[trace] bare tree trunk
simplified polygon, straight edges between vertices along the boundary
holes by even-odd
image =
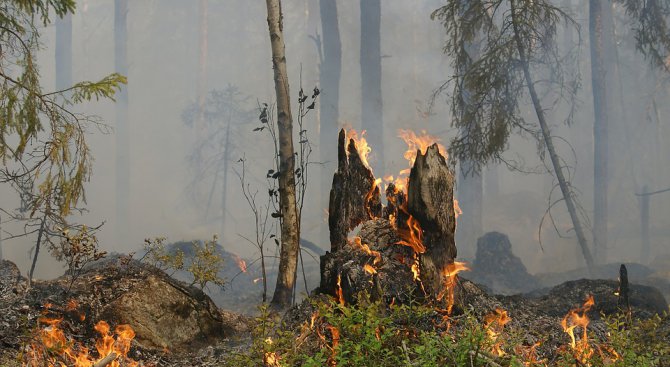
[[[116,138],[116,232],[117,242],[124,243],[128,241],[129,224],[128,218],[129,212],[129,181],[130,171],[128,113],[128,86],[124,86],[116,95],[116,124],[115,128]],[[115,15],[114,22],[115,44],[115,68],[117,72],[128,77],[127,52],[127,22],[128,0],[115,0]]]
[[[384,133],[382,106],[381,73],[381,52],[380,48],[381,36],[380,32],[381,18],[381,7],[380,0],[360,0],[360,13],[361,31],[360,54],[361,80],[362,84],[361,91],[361,110],[362,129],[367,131],[367,140],[372,148],[371,163],[373,171],[384,173],[384,143],[383,139]]]
[[[200,0],[198,4],[199,42],[198,63],[196,85],[197,115],[194,123],[195,137],[195,142],[196,146],[201,146],[205,133],[205,123],[204,118],[206,94],[207,63],[208,45],[207,39],[208,33],[208,24],[207,20],[208,10],[208,0]],[[195,171],[199,175],[203,175],[202,158],[198,156],[194,158]],[[199,187],[195,186],[195,197],[199,198]]]
[[[569,185],[564,175],[560,160],[553,144],[550,130],[541,104],[535,88],[535,84],[530,73],[529,61],[526,55],[526,51],[520,38],[517,24],[514,18],[516,13],[515,0],[510,0],[514,31],[514,36],[520,60],[523,66],[524,75],[529,92],[541,129],[544,141],[546,145],[554,170],[557,179],[577,236],[578,242],[580,246],[589,271],[593,268],[593,260],[580,220],[578,216]]]
[[[604,0],[589,0],[589,17],[592,88],[594,103],[594,224],[593,228],[594,250],[594,256],[597,262],[605,262],[607,255],[607,211],[608,205],[607,201],[608,187],[608,130],[606,74],[604,56],[605,51],[603,25],[603,12],[602,7]]]
[[[292,116],[290,106],[290,93],[286,65],[285,48],[283,32],[283,21],[281,7],[281,0],[266,0],[267,10],[267,19],[272,51],[272,58],[277,105],[277,122],[278,126],[280,171],[279,182],[281,221],[281,241],[280,260],[276,287],[271,303],[274,308],[285,309],[291,305],[292,295],[296,272],[299,247],[299,226],[297,213],[295,179],[295,160],[292,133]]]
[[[342,55],[341,44],[338,21],[337,5],[336,0],[319,0],[323,43],[323,57],[320,64],[320,82],[321,93],[320,100],[320,161],[324,163],[332,161],[337,155],[336,137],[338,133],[339,123],[339,94],[341,73]],[[320,209],[325,209],[328,205],[327,189],[331,184],[331,173],[336,169],[335,164],[322,164],[321,184]],[[327,226],[323,226],[322,239],[328,238]]]

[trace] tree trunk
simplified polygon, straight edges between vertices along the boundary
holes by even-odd
[[[71,87],[73,83],[72,82],[72,13],[68,13],[62,18],[57,18],[55,23],[56,33],[55,61],[56,67],[56,90],[62,90]]]
[[[602,0],[589,0],[589,23],[592,87],[594,106],[594,209],[593,233],[594,245],[594,257],[597,262],[605,262],[607,255],[607,204],[608,184],[607,180],[608,172],[608,130],[606,74],[604,56],[605,49],[604,41]]]
[[[360,0],[361,41],[360,45],[361,89],[361,113],[362,129],[367,131],[367,139],[372,149],[370,162],[373,171],[384,173],[384,143],[383,139],[384,133],[382,113],[381,68],[380,34],[381,16],[381,7],[380,0]]]
[[[331,185],[330,176],[336,167],[329,161],[337,156],[336,137],[339,125],[339,90],[340,86],[342,55],[338,21],[337,6],[336,0],[319,0],[322,31],[323,49],[323,57],[320,64],[320,85],[321,91],[320,108],[320,161],[323,162],[320,188],[324,190],[320,198],[320,210],[327,208],[328,203],[327,188]]]
[[[579,218],[575,206],[569,184],[564,175],[560,160],[553,144],[550,130],[539,98],[535,89],[535,84],[530,73],[530,68],[528,59],[520,37],[517,24],[514,18],[516,13],[515,0],[510,0],[512,19],[512,24],[514,28],[514,36],[523,70],[525,79],[542,133],[543,139],[546,145],[559,186],[573,224],[575,232],[589,271],[593,268],[593,259]]]
[[[208,0],[200,0],[198,4],[198,14],[199,34],[198,38],[199,44],[197,74],[196,85],[197,115],[194,122],[195,138],[195,146],[201,146],[205,135],[205,105],[207,92],[206,87],[207,74],[208,34],[208,24],[207,20],[208,12]],[[195,165],[195,171],[197,175],[203,175],[202,157],[195,157],[193,164]],[[196,199],[199,195],[199,188],[197,184],[194,188]]]
[[[292,116],[290,106],[290,93],[286,65],[285,48],[283,32],[283,21],[281,7],[281,0],[266,0],[267,10],[267,19],[272,51],[272,59],[274,74],[275,89],[277,100],[277,121],[278,129],[280,170],[279,183],[281,219],[281,241],[280,260],[276,287],[271,304],[278,309],[285,309],[291,305],[292,295],[296,272],[299,247],[299,227],[296,202],[295,172],[295,160],[292,133]]]
[[[227,195],[227,191],[228,175],[231,149],[230,148],[230,133],[232,123],[229,119],[226,129],[226,135],[222,166],[223,166],[221,194],[222,194],[221,205],[222,210],[221,227],[221,231],[222,239],[226,229]]]
[[[128,216],[130,171],[128,113],[128,84],[115,94],[116,102],[116,125],[115,129],[116,135],[116,197],[117,201],[116,214],[116,235],[118,243],[124,243],[128,242],[129,225]],[[114,28],[115,40],[115,70],[119,73],[128,77],[127,52],[127,22],[128,0],[115,0]]]

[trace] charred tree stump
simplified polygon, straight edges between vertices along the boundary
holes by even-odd
[[[429,147],[424,155],[419,151],[410,175],[407,194],[392,184],[386,188],[387,207],[383,207],[380,200],[381,190],[369,168],[364,164],[353,140],[347,142],[345,134],[342,130],[339,136],[338,169],[334,176],[330,197],[329,220],[331,251],[321,258],[321,275],[320,292],[337,296],[341,302],[354,303],[356,295],[366,291],[373,299],[383,299],[389,302],[405,303],[413,299],[453,301],[453,294],[445,296],[446,284],[454,279],[445,277],[452,271],[456,252],[454,239],[455,223],[455,213],[453,203],[454,174],[436,145]],[[360,226],[357,236],[350,239],[350,232]]]
[[[411,169],[408,186],[407,205],[408,213],[418,221],[423,232],[423,243],[426,251],[420,256],[421,276],[426,291],[430,294],[437,295],[442,291],[444,280],[444,273],[448,265],[452,264],[457,254],[454,237],[456,225],[455,212],[453,202],[454,174],[447,164],[444,157],[439,151],[437,144],[434,144],[427,149],[425,155],[418,151],[414,165]]]
[[[375,185],[375,179],[373,173],[363,162],[353,139],[346,140],[345,130],[341,130],[338,139],[338,168],[333,178],[332,188],[330,192],[329,213],[329,221],[331,252],[336,252],[346,244],[348,233],[358,225],[377,216],[381,215],[380,189]]]

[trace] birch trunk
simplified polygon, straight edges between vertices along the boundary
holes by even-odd
[[[291,305],[299,250],[299,227],[296,203],[295,176],[295,160],[292,133],[292,116],[290,106],[290,93],[286,65],[285,48],[283,30],[283,20],[281,8],[281,0],[266,0],[267,10],[267,19],[272,51],[272,58],[277,105],[277,119],[278,129],[280,170],[279,183],[281,219],[281,241],[280,260],[276,287],[271,303],[274,308],[281,309],[287,308]]]

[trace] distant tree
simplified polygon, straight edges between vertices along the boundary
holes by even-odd
[[[200,140],[195,142],[188,157],[191,178],[188,191],[193,197],[194,204],[200,208],[205,208],[201,213],[206,222],[211,218],[211,205],[216,191],[221,193],[220,199],[222,214],[220,218],[220,233],[224,234],[226,218],[228,191],[228,179],[233,155],[239,152],[241,135],[240,130],[247,127],[254,118],[254,111],[249,105],[249,97],[241,93],[237,87],[230,85],[222,90],[211,90],[202,104],[199,100],[185,109],[182,115],[182,120],[186,125],[195,129],[202,129]],[[199,194],[204,190],[205,197]]]
[[[128,241],[129,223],[130,169],[130,140],[128,112],[128,92],[127,87],[119,91],[116,102],[116,124],[115,128],[116,144],[116,240],[122,243]],[[116,72],[128,76],[127,43],[127,24],[128,0],[114,0],[114,58]]]
[[[434,12],[432,16],[441,20],[448,35],[444,51],[452,58],[452,64],[456,72],[451,84],[445,84],[443,88],[453,84],[452,105],[453,123],[461,132],[451,143],[450,152],[456,159],[472,162],[472,170],[479,171],[487,162],[501,159],[500,155],[507,147],[508,138],[513,131],[523,134],[529,134],[542,143],[541,152],[546,148],[587,265],[592,268],[593,261],[578,214],[570,184],[565,175],[563,166],[554,145],[550,128],[545,115],[545,106],[555,102],[540,99],[537,89],[542,88],[546,95],[553,91],[559,91],[557,99],[572,98],[575,93],[574,87],[562,72],[569,59],[559,54],[555,41],[556,31],[559,22],[575,25],[565,12],[545,0],[526,2],[515,0],[452,0]],[[525,97],[530,97],[536,116],[539,129],[520,112],[520,106]],[[475,59],[466,46],[481,36],[479,53]]]
[[[367,131],[367,139],[372,149],[372,165],[378,172],[382,173],[384,169],[384,131],[382,106],[381,53],[381,0],[360,0],[360,15],[361,31],[360,54],[361,80],[361,117],[362,129]]]
[[[322,88],[322,97],[320,109],[320,139],[319,149],[321,162],[334,162],[337,155],[336,143],[339,124],[339,100],[342,59],[342,55],[337,6],[336,0],[319,0],[323,46],[318,43],[320,57],[319,72],[319,84]],[[335,169],[334,165],[324,164],[323,168],[328,168],[321,176],[320,186],[325,191],[330,186],[332,179],[331,174]],[[320,201],[321,208],[327,208],[328,194],[324,191]]]
[[[279,151],[279,183],[281,230],[281,241],[280,260],[276,285],[271,304],[274,308],[283,309],[291,306],[296,275],[299,250],[299,224],[297,210],[295,173],[295,160],[293,140],[293,120],[291,110],[289,86],[286,65],[285,47],[283,31],[283,18],[280,0],[266,0],[267,10],[267,19],[272,52],[276,98]]]
[[[112,74],[97,82],[80,82],[64,89],[48,92],[43,90],[37,68],[36,54],[40,46],[40,28],[52,22],[50,16],[63,17],[75,10],[75,0],[0,0],[0,161],[0,183],[8,185],[15,190],[20,199],[20,208],[0,208],[10,219],[23,222],[23,231],[3,239],[34,235],[37,237],[30,274],[32,276],[41,245],[45,243],[53,245],[63,238],[62,232],[70,228],[83,228],[69,222],[68,217],[73,211],[78,211],[78,204],[84,201],[84,183],[88,180],[91,169],[91,154],[85,138],[91,127],[106,128],[97,118],[77,113],[71,109],[74,104],[105,98],[111,99],[127,80],[119,74]]]

